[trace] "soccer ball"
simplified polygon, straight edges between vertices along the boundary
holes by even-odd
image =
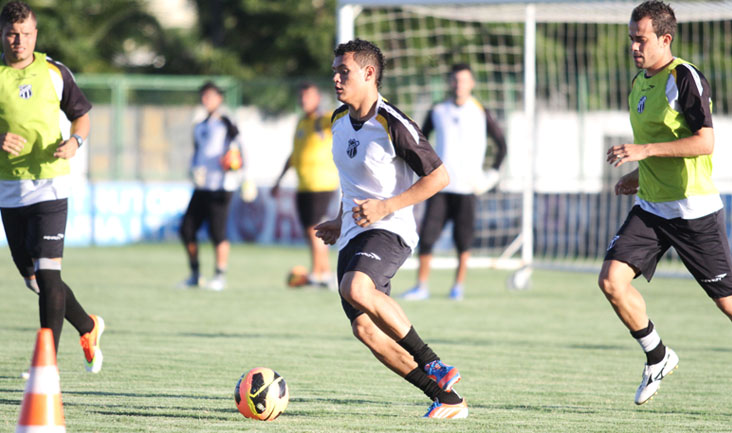
[[[293,288],[300,287],[304,286],[308,284],[308,272],[307,268],[301,265],[297,265],[292,268],[288,274],[286,283],[289,287]]]
[[[283,377],[273,370],[265,367],[257,367],[242,375],[236,385],[234,395],[237,408],[245,417],[257,420],[271,421],[277,418],[286,409],[289,399],[289,390]]]

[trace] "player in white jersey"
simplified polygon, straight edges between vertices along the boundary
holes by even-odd
[[[422,300],[429,297],[428,281],[433,248],[448,220],[452,220],[454,245],[457,251],[458,261],[454,284],[450,292],[450,299],[462,300],[464,291],[464,285],[474,232],[476,193],[480,194],[494,187],[498,180],[498,170],[506,154],[506,145],[503,132],[485,107],[471,95],[476,82],[468,64],[454,64],[449,77],[450,98],[432,107],[424,123],[423,132],[427,138],[434,129],[436,137],[436,151],[447,169],[450,179],[449,185],[428,200],[420,233],[418,281],[416,286],[401,296],[408,300]],[[483,169],[487,146],[486,135],[490,136],[496,145],[495,157],[491,168],[484,174]]]
[[[467,402],[451,388],[461,378],[456,368],[444,364],[415,331],[401,307],[390,296],[390,280],[419,241],[411,206],[428,198],[447,185],[449,180],[446,169],[415,123],[380,96],[378,90],[384,65],[384,58],[379,48],[369,42],[357,39],[337,46],[333,63],[335,91],[339,100],[345,104],[333,113],[333,158],[339,172],[342,200],[338,217],[316,226],[316,234],[328,244],[339,243],[338,272],[339,290],[344,310],[351,321],[353,335],[364,343],[383,364],[423,391],[433,402],[425,417],[434,418],[463,418],[468,416]],[[415,183],[414,173],[420,177]]]
[[[203,286],[199,268],[197,233],[204,221],[208,221],[209,235],[214,245],[215,263],[214,277],[204,286],[212,290],[223,290],[226,285],[225,274],[227,266],[230,247],[226,232],[229,206],[234,192],[241,184],[242,148],[240,143],[238,130],[231,120],[222,113],[223,94],[221,89],[211,82],[207,82],[200,88],[201,100],[208,116],[194,127],[194,143],[195,149],[191,165],[191,171],[195,188],[188,207],[181,224],[180,232],[189,261],[191,275],[181,283],[181,287],[194,287]]]

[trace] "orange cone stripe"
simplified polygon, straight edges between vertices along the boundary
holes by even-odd
[[[35,367],[40,366],[56,366],[56,359],[55,346],[51,329],[47,328],[41,328],[38,332],[37,340],[32,362],[31,365]]]
[[[45,367],[32,367],[30,370],[30,376],[25,388],[25,393],[42,394],[60,394],[60,380],[58,370],[56,366],[47,366]]]
[[[63,426],[65,422],[63,414],[61,398],[60,394],[53,395],[35,394],[26,393],[24,396],[19,422],[19,426]]]

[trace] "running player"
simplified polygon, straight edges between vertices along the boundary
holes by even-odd
[[[423,342],[397,302],[390,298],[390,281],[418,242],[412,206],[432,196],[449,182],[446,169],[415,123],[382,97],[378,90],[384,68],[384,58],[379,48],[369,42],[357,39],[338,46],[334,52],[333,79],[338,100],[344,104],[333,113],[333,158],[339,172],[342,196],[338,218],[316,225],[316,234],[327,244],[338,242],[339,251],[337,272],[342,306],[351,323],[354,336],[367,346],[384,365],[423,391],[433,402],[425,416],[431,418],[463,418],[468,416],[467,403],[452,387],[461,378],[456,368],[444,364],[428,345]],[[420,177],[415,183],[414,173]]]
[[[72,75],[66,66],[35,50],[37,34],[36,17],[31,8],[23,2],[14,1],[6,4],[0,12],[3,52],[0,67],[0,206],[4,228],[13,260],[28,288],[39,294],[39,310],[41,327],[51,329],[57,351],[64,319],[68,320],[79,333],[88,372],[98,373],[102,367],[103,357],[99,344],[104,328],[102,317],[87,314],[61,276],[63,249],[71,182],[69,161],[83,143],[90,130],[89,112],[91,105],[76,84]],[[63,138],[68,126],[60,123],[61,111],[71,123],[69,139]]]
[[[615,166],[638,160],[638,169],[622,177],[615,186],[616,194],[637,194],[636,203],[616,235],[610,242],[599,277],[599,285],[620,319],[645,352],[646,359],[641,382],[635,395],[635,404],[643,404],[656,394],[663,378],[677,368],[679,358],[672,349],[664,345],[655,326],[649,319],[643,297],[630,283],[641,274],[650,281],[660,258],[670,247],[674,247],[686,267],[722,312],[732,320],[732,261],[726,233],[723,204],[711,179],[714,142],[709,83],[694,65],[672,55],[671,48],[676,29],[676,19],[673,9],[662,1],[650,0],[633,9],[629,26],[632,56],[637,67],[642,69],[634,79],[629,99],[630,117],[635,143],[612,146],[607,153],[607,161]]]

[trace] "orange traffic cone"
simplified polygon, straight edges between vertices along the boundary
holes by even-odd
[[[26,384],[20,415],[15,433],[66,433],[65,422],[61,400],[59,371],[57,367],[55,349],[52,330],[48,328],[41,328],[38,332],[29,379]]]

